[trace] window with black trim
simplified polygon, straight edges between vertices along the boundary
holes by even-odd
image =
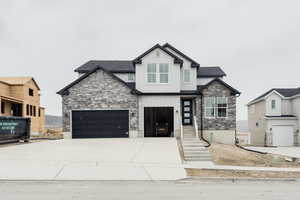
[[[5,103],[3,102],[1,102],[1,113],[4,114],[5,112]]]
[[[26,108],[26,115],[29,116],[30,114],[29,109],[29,105],[27,103]]]
[[[33,107],[34,106],[30,105],[30,116],[32,116],[33,112]]]
[[[29,88],[29,96],[34,96],[34,92],[33,89]]]
[[[205,118],[227,118],[228,114],[227,112],[228,110],[228,98],[226,97],[206,97],[204,98],[205,104],[204,102],[205,110]]]

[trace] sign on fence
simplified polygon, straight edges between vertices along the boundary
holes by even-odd
[[[0,120],[0,142],[2,142],[6,140],[25,140],[29,139],[30,135],[30,120],[29,118],[15,117],[2,117],[1,115]]]

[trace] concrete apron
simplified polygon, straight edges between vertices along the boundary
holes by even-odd
[[[176,139],[164,138],[155,139],[151,138],[149,139],[126,139],[82,140],[72,140],[46,141],[28,144],[0,148],[0,179],[3,180],[177,180],[186,178],[186,173],[180,159]]]

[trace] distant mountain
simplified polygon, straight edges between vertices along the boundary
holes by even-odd
[[[45,118],[46,118],[45,122],[46,120],[45,124],[45,128],[62,128],[62,117],[60,116],[46,115]]]
[[[239,120],[241,121],[237,121],[237,131],[242,132],[249,132],[248,123],[248,121],[246,120]]]

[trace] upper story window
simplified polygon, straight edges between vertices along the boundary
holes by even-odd
[[[134,81],[134,74],[130,73],[129,75],[128,73],[128,81]]]
[[[169,65],[167,64],[159,64],[160,81],[160,83],[168,83],[168,77],[169,69]]]
[[[156,81],[156,64],[148,64],[147,67],[147,82],[150,83],[155,83]]]
[[[152,63],[147,65],[147,82],[150,83],[168,83],[169,81],[169,64],[162,63],[158,64]],[[159,67],[157,70],[157,66]]]
[[[271,100],[271,107],[273,110],[276,109],[276,100]]]
[[[33,89],[29,88],[29,89],[28,93],[29,91],[29,96],[34,96],[34,92]]]
[[[190,83],[191,81],[190,74],[190,70],[189,69],[185,69],[183,72],[183,81],[186,83]]]
[[[205,117],[208,118],[226,118],[228,114],[227,115],[228,105],[228,101],[227,97],[205,97],[205,104],[204,102],[205,110]]]

